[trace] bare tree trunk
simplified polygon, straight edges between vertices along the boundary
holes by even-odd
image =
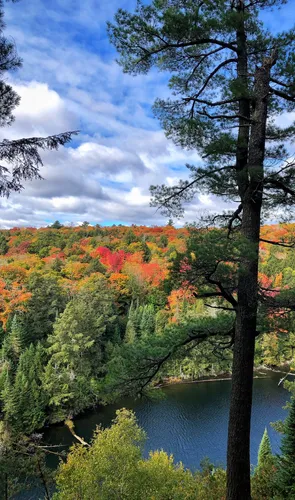
[[[238,300],[233,363],[232,386],[229,423],[227,461],[227,500],[251,500],[250,471],[250,436],[254,358],[255,341],[257,326],[258,284],[259,240],[260,230],[264,172],[263,166],[265,153],[265,141],[270,74],[271,68],[275,63],[276,55],[265,60],[263,66],[256,69],[254,95],[254,111],[252,115],[251,133],[249,145],[249,158],[247,172],[247,186],[241,197],[243,209],[241,232],[248,244],[247,256],[243,257],[239,274],[238,287]]]

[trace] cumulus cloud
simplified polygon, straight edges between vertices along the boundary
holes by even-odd
[[[168,141],[152,114],[151,106],[156,97],[166,97],[169,93],[167,86],[167,75],[154,72],[135,78],[124,74],[115,61],[115,54],[106,37],[105,21],[112,18],[118,7],[134,8],[135,0],[111,0],[107,3],[94,0],[76,1],[64,0],[52,0],[49,8],[47,0],[26,0],[26,9],[17,4],[7,4],[7,32],[14,37],[25,65],[11,80],[21,98],[21,104],[15,111],[16,121],[12,126],[1,131],[1,137],[12,139],[26,136],[47,135],[77,129],[81,132],[69,146],[54,152],[44,152],[43,157],[42,181],[26,182],[24,191],[12,195],[8,200],[1,200],[0,226],[4,227],[32,225],[41,226],[57,219],[67,223],[87,220],[92,223],[161,224],[166,222],[159,212],[150,207],[149,185],[161,183],[173,184],[181,178],[187,178],[186,163],[197,164],[202,161],[195,151],[185,152]],[[213,211],[224,206],[211,196],[199,196],[187,210],[185,221],[192,221],[205,209]]]

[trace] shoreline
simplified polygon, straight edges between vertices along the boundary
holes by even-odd
[[[215,376],[202,377],[198,379],[183,379],[175,377],[168,378],[162,382],[159,383],[154,386],[155,389],[160,388],[167,387],[175,385],[188,384],[202,383],[207,382],[226,381],[230,381],[232,379],[232,375],[228,373],[226,373]],[[275,369],[265,366],[259,366],[254,369],[254,374],[253,379],[259,379],[268,378],[267,373],[263,373],[264,370],[268,372],[281,374],[288,375],[295,377],[295,373],[292,373],[285,371],[286,367],[282,367],[281,369],[278,367]]]

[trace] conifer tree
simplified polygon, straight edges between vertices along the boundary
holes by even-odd
[[[128,319],[125,332],[125,336],[124,338],[125,342],[129,344],[133,344],[136,338],[137,337],[136,332],[132,319]]]
[[[150,305],[146,305],[143,307],[143,311],[140,324],[140,331],[142,336],[148,336],[154,333],[155,327],[155,312],[154,307],[151,303]]]
[[[22,350],[25,345],[26,336],[24,327],[21,323],[18,317],[14,314],[10,327],[6,333],[4,339],[1,352],[2,356],[2,362],[8,361],[11,369],[13,373],[15,372]]]
[[[292,396],[289,413],[284,425],[284,434],[281,445],[281,455],[279,459],[279,468],[277,476],[277,482],[279,490],[284,498],[291,499],[295,498],[295,400]]]
[[[233,349],[232,389],[229,424],[227,464],[227,500],[247,500],[251,499],[250,484],[250,431],[255,340],[257,336],[259,238],[262,213],[274,207],[289,213],[295,198],[295,170],[293,161],[284,161],[289,157],[282,142],[294,137],[295,129],[294,124],[281,128],[274,122],[277,115],[295,108],[294,70],[294,30],[274,36],[260,22],[262,10],[282,6],[285,0],[196,0],[154,0],[149,5],[139,2],[134,15],[120,8],[113,24],[109,24],[110,37],[120,55],[119,62],[125,71],[132,74],[146,73],[153,67],[171,74],[170,87],[174,91],[171,99],[156,101],[155,110],[168,136],[177,144],[190,149],[196,148],[203,159],[203,166],[188,166],[192,178],[179,181],[178,186],[152,186],[154,204],[163,208],[165,213],[180,215],[185,204],[197,193],[208,192],[238,203],[234,211],[214,217],[226,228],[229,239],[238,235],[245,248],[240,252],[237,282],[230,284],[228,278],[223,283],[218,274],[224,264],[224,256],[220,252],[210,272],[204,271],[210,289],[211,297],[223,297],[226,307],[232,310],[236,317],[232,335]]]
[[[4,234],[2,233],[0,233],[0,253],[1,255],[5,255],[7,252],[9,247],[8,246],[6,238]]]
[[[262,468],[269,464],[272,460],[273,458],[270,440],[268,435],[267,428],[265,428],[262,439],[260,443],[260,444],[258,452],[258,468]]]
[[[47,401],[45,393],[43,389],[41,380],[43,371],[45,352],[44,348],[38,343],[35,347],[32,343],[21,355],[13,384],[6,386],[3,398],[4,402],[5,418],[14,432],[29,434],[36,429],[40,428],[44,425],[45,419],[45,408]]]
[[[259,447],[258,456],[258,463],[253,475],[252,480],[252,490],[253,498],[269,500],[267,499],[274,498],[275,492],[277,492],[277,487],[275,479],[276,473],[276,459],[272,453],[270,441],[266,427]]]
[[[107,285],[106,280],[100,276],[94,276],[93,281],[88,283],[67,305],[64,312],[55,322],[53,334],[48,337],[49,349],[48,347],[49,360],[44,372],[43,384],[48,396],[54,419],[59,420],[69,417],[98,401],[99,393],[97,386],[100,375],[104,372],[105,352],[106,346],[117,334],[115,323],[116,316],[113,296]]]

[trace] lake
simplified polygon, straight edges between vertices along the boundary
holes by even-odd
[[[225,465],[226,459],[227,426],[229,409],[230,387],[231,381],[207,382],[175,385],[167,387],[162,390],[166,398],[154,401],[126,398],[115,405],[110,405],[90,411],[75,419],[75,427],[76,433],[89,441],[95,428],[99,423],[105,427],[110,425],[117,408],[125,407],[135,411],[139,423],[147,433],[148,438],[145,448],[146,456],[149,450],[162,449],[174,455],[176,461],[182,461],[185,466],[193,470],[199,467],[201,459],[208,457],[215,465]],[[251,447],[251,463],[256,465],[258,448],[265,426],[268,428],[274,454],[278,453],[280,445],[280,436],[270,427],[269,423],[286,417],[287,412],[282,408],[289,398],[289,394],[282,386],[278,387],[278,382],[282,375],[272,373],[265,378],[255,379],[254,384]],[[68,447],[73,441],[73,437],[65,426],[59,425],[48,428],[43,436],[49,444],[62,444]],[[50,461],[50,466],[56,466],[56,461],[54,456]]]

